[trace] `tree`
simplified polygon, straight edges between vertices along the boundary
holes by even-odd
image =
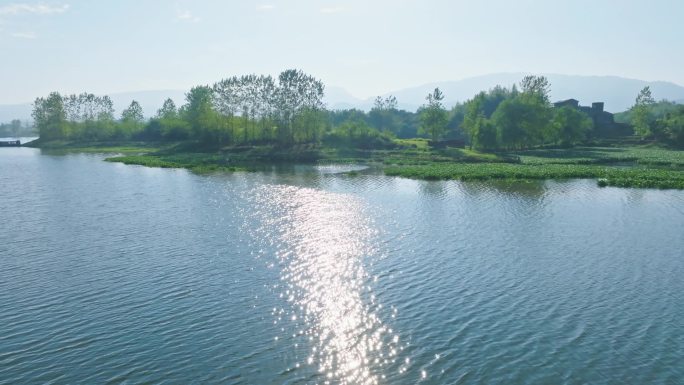
[[[396,133],[398,130],[398,123],[395,115],[397,111],[397,101],[396,97],[389,95],[383,99],[381,96],[375,98],[374,105],[368,115],[369,122],[381,131],[390,131]]]
[[[593,128],[593,122],[591,118],[583,112],[571,107],[566,106],[564,107],[555,109],[552,124],[554,135],[561,145],[568,146],[584,141],[587,137],[587,133]]]
[[[373,109],[382,110],[390,110],[397,109],[397,100],[395,96],[391,95],[389,95],[383,99],[381,96],[377,96],[375,100],[374,101],[374,105]]]
[[[321,81],[298,70],[291,69],[282,72],[278,78],[278,85],[275,91],[275,97],[274,99],[276,106],[275,110],[278,117],[278,139],[283,144],[294,144],[296,136],[294,132],[296,128],[293,124],[297,114],[305,110],[319,110],[323,109],[324,105],[322,100],[324,95],[324,86]],[[304,141],[312,140],[314,138],[305,138]]]
[[[155,118],[151,120],[145,129],[145,136],[152,139],[167,139],[178,140],[187,139],[189,136],[189,131],[188,124],[179,115],[175,102],[168,97],[164,102],[162,106],[157,112]]]
[[[488,144],[486,147],[482,145],[483,141],[477,139],[480,129],[489,130],[492,126],[484,125],[484,120],[490,119],[501,103],[506,100],[516,97],[520,94],[514,85],[510,90],[504,87],[496,86],[488,91],[479,93],[472,99],[465,103],[463,121],[461,125],[466,135],[469,137],[471,146],[482,148],[494,148],[490,139],[485,140]]]
[[[477,147],[476,142],[476,138],[480,127],[480,123],[479,119],[485,119],[486,117],[484,111],[484,101],[486,97],[486,92],[480,92],[472,99],[468,100],[465,104],[465,112],[462,125],[466,134],[470,140],[470,148]]]
[[[144,121],[144,117],[142,108],[139,103],[134,99],[129,106],[122,111],[122,115],[121,117],[122,121],[129,121],[134,122],[140,124]]]
[[[32,116],[41,138],[49,140],[54,139],[61,139],[66,138],[67,134],[66,118],[66,114],[62,97],[58,92],[52,92],[45,98],[37,98],[34,103],[33,107]]]
[[[462,127],[467,111],[467,106],[463,103],[457,103],[448,113],[447,136],[456,137],[460,137],[464,133],[463,126]]]
[[[162,106],[157,112],[156,118],[161,119],[175,119],[178,115],[177,109],[175,103],[172,99],[168,98],[164,102]]]
[[[143,109],[137,101],[133,100],[129,106],[122,111],[121,120],[115,135],[121,138],[129,138],[141,131],[144,121]]]
[[[662,133],[665,140],[678,147],[684,147],[684,106],[680,105],[675,111],[667,113],[665,117],[658,120],[656,123]]]
[[[479,149],[496,149],[498,146],[496,129],[490,119],[485,118],[483,115],[478,115],[473,122],[473,137],[471,140],[471,149],[473,146]]]
[[[213,89],[207,86],[197,86],[192,88],[186,95],[186,99],[187,103],[184,107],[184,111],[185,119],[193,131],[197,138],[205,142],[220,141],[218,121],[217,123],[217,115],[213,107]]]
[[[549,103],[550,84],[547,78],[543,76],[534,76],[530,75],[523,78],[520,84],[522,93],[525,93],[537,96],[545,103]]]
[[[496,128],[500,146],[507,148],[522,148],[537,144],[540,144],[555,140],[550,130],[550,123],[551,111],[547,104],[535,94],[523,93],[515,97],[508,99],[501,103],[495,112],[492,116],[491,121]]]
[[[435,141],[442,137],[446,130],[446,126],[448,122],[447,112],[442,105],[442,101],[444,98],[443,93],[436,87],[433,92],[426,96],[427,104],[421,107],[419,114],[421,123],[420,128],[420,132],[430,136],[434,142]]]
[[[630,110],[631,114],[632,124],[636,133],[643,137],[646,137],[652,134],[651,126],[654,122],[654,118],[652,112],[652,108],[655,103],[655,101],[653,97],[649,86],[645,86],[639,93],[635,101],[635,105]]]
[[[386,132],[382,132],[370,126],[362,119],[350,117],[332,130],[325,138],[326,142],[336,146],[344,145],[367,149],[374,148],[384,148],[391,147],[393,142],[391,133]]]
[[[492,116],[491,121],[497,132],[498,143],[503,147],[508,148],[522,148],[527,141],[527,133],[525,128],[528,111],[525,104],[521,98],[517,97],[503,101]]]

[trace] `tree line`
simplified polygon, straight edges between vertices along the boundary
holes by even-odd
[[[543,145],[569,146],[586,141],[592,133],[593,120],[582,111],[571,107],[554,108],[549,99],[550,84],[544,76],[526,76],[520,83],[509,88],[500,86],[479,93],[464,103],[459,103],[447,111],[443,103],[444,95],[438,87],[429,93],[424,104],[415,112],[400,110],[395,96],[377,97],[369,112],[353,109],[329,111],[323,101],[325,87],[321,81],[299,70],[285,70],[276,77],[264,75],[233,76],[209,85],[193,87],[186,95],[184,104],[178,107],[172,99],[167,99],[153,117],[146,119],[139,102],[133,101],[117,118],[111,98],[86,93],[63,96],[56,92],[34,102],[33,117],[41,137],[47,140],[97,141],[116,140],[184,141],[191,140],[216,146],[254,144],[272,144],[282,146],[323,143],[328,145],[373,148],[393,146],[394,138],[424,137],[436,141],[447,139],[464,139],[473,148],[484,150],[523,149]],[[639,97],[630,114],[637,132],[673,141],[682,141],[681,117],[683,112],[672,111],[666,116],[653,117],[653,102],[644,94]]]
[[[210,85],[193,87],[186,95],[184,104],[178,107],[172,99],[165,100],[159,110],[150,119],[146,119],[139,103],[134,100],[117,118],[111,98],[87,93],[64,95],[55,92],[35,100],[32,115],[41,137],[45,140],[98,141],[124,140],[177,141],[193,140],[216,145],[273,144],[284,146],[306,143],[325,143],[330,145],[372,148],[391,146],[393,138],[410,138],[421,136],[442,137],[447,131],[442,125],[448,115],[441,104],[442,96],[439,90],[429,96],[431,101],[417,113],[398,109],[396,97],[378,97],[369,112],[354,109],[330,111],[323,104],[324,86],[321,81],[298,70],[286,70],[276,78],[263,75],[232,76]]]
[[[77,95],[61,95],[55,92],[35,100],[32,115],[41,137],[47,140],[122,140],[129,139],[152,140],[197,140],[208,143],[227,144],[269,142],[287,145],[320,141],[325,119],[323,102],[324,86],[321,81],[298,70],[286,70],[277,77],[250,75],[230,77],[214,84],[194,87],[186,94],[185,103],[178,108],[172,99],[167,99],[153,117],[146,121],[140,104],[134,100],[116,119],[112,101],[108,96],[98,96],[88,93]]]
[[[0,137],[10,137],[31,136],[35,135],[34,127],[27,122],[23,122],[18,119],[14,119],[7,123],[0,123]]]
[[[582,111],[569,107],[554,108],[549,99],[550,84],[544,76],[527,76],[520,82],[520,89],[515,84],[510,88],[498,86],[488,91],[481,92],[472,99],[454,108],[461,111],[463,132],[468,136],[471,147],[487,150],[510,149],[522,149],[542,145],[557,145],[570,146],[585,140],[593,126],[591,118]]]
[[[636,134],[644,138],[650,138],[665,143],[680,147],[684,147],[684,105],[669,102],[664,100],[656,103],[651,92],[650,87],[646,86],[639,93],[636,98],[634,106],[629,110],[627,115],[633,126]]]

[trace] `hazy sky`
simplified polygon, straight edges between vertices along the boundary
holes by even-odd
[[[249,1],[245,0],[205,1],[120,0],[0,1],[0,104],[27,102],[50,91],[107,93],[155,89],[186,89],[236,74],[257,73],[276,74],[286,68],[300,68],[322,79],[326,84],[344,87],[356,96],[365,97],[433,81],[452,80],[495,72],[523,72],[621,76],[650,80],[668,80],[684,85],[684,0],[563,0],[429,0]]]

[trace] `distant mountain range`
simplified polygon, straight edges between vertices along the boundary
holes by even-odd
[[[632,106],[639,91],[645,86],[650,86],[653,95],[656,100],[666,99],[684,103],[684,87],[670,82],[654,82],[610,76],[585,76],[546,74],[551,84],[551,100],[555,101],[573,98],[579,100],[581,105],[589,105],[593,102],[604,102],[606,111],[617,112],[625,111]],[[509,87],[518,83],[527,74],[521,73],[503,73],[474,77],[456,81],[447,81],[425,84],[420,86],[394,91],[380,96],[394,95],[397,99],[400,108],[408,110],[416,110],[420,105],[424,104],[426,95],[438,86],[445,96],[444,105],[449,106],[470,99],[480,91],[490,89],[498,85]],[[372,107],[374,98],[364,99],[357,99],[347,93],[342,89],[329,87],[328,107],[332,109],[343,109],[351,106],[367,110]]]
[[[619,112],[629,109],[633,104],[637,94],[645,86],[650,86],[655,100],[668,99],[684,104],[684,87],[670,82],[650,82],[613,76],[587,76],[546,74],[551,84],[551,99],[554,101],[572,98],[579,100],[581,105],[589,105],[593,102],[601,101],[605,103],[605,110],[613,112]],[[497,85],[509,87],[518,83],[527,74],[521,73],[503,73],[479,76],[455,81],[442,81],[389,92],[380,96],[394,95],[397,99],[400,108],[413,111],[425,102],[425,96],[436,87],[440,88],[445,96],[444,104],[449,107],[458,102],[463,102],[471,98],[480,91],[490,89]],[[117,116],[133,99],[139,102],[147,116],[154,115],[165,99],[171,97],[179,106],[183,103],[186,90],[154,90],[111,94]],[[355,108],[368,110],[372,107],[374,98],[360,99],[355,97],[341,87],[327,86],[325,100],[329,109],[342,109]],[[31,113],[31,103],[11,105],[0,105],[0,122],[7,122],[13,119],[29,120]]]

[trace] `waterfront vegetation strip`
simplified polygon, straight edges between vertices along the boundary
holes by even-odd
[[[429,180],[535,180],[587,178],[598,179],[599,186],[608,186],[669,189],[684,189],[684,171],[668,169],[644,168],[623,168],[592,165],[562,164],[538,164],[478,163],[453,163],[447,164],[389,166],[384,169],[386,175]]]
[[[111,162],[117,162],[129,165],[139,165],[148,167],[165,168],[185,168],[197,173],[218,172],[223,172],[246,171],[248,168],[235,165],[226,164],[224,160],[217,156],[193,156],[193,154],[180,154],[176,156],[142,155],[131,155],[106,158],[105,160]]]
[[[608,164],[633,163],[638,165],[655,166],[670,166],[676,168],[684,168],[684,151],[680,151],[657,147],[578,147],[566,149],[538,149],[509,154],[519,157],[521,163],[528,164]]]
[[[259,169],[261,165],[284,163],[300,163],[326,162],[335,163],[361,163],[375,165],[384,171],[386,175],[429,180],[536,180],[586,178],[598,179],[598,184],[623,187],[675,189],[684,189],[684,152],[660,147],[579,147],[567,149],[537,149],[517,152],[495,153],[480,152],[462,148],[432,149],[423,139],[399,140],[395,149],[349,149],[320,146],[301,146],[290,148],[267,146],[226,147],[218,151],[202,151],[188,143],[111,143],[106,145],[54,143],[41,147],[56,150],[99,153],[119,153],[120,155],[107,158],[110,162],[165,168],[185,168],[197,173],[245,171]]]
[[[174,142],[163,143],[159,142],[129,141],[95,142],[64,141],[60,140],[46,141],[37,140],[22,145],[25,147],[34,147],[39,148],[45,152],[54,154],[67,153],[107,153],[130,154],[137,154],[150,153],[172,148],[178,143]]]

